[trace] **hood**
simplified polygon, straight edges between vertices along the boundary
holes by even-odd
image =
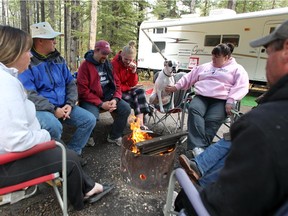
[[[34,56],[38,59],[42,60],[43,61],[51,61],[60,56],[60,54],[56,48],[55,51],[46,56],[39,54],[34,48],[34,46],[31,50],[31,52],[33,55]]]
[[[259,101],[260,104],[263,103],[271,101],[287,100],[288,98],[288,75],[286,75],[280,79],[277,83],[270,87],[270,88],[266,93],[263,98]]]
[[[18,70],[15,68],[10,68],[6,67],[3,63],[0,62],[0,69],[7,72],[8,73],[13,76],[17,78],[18,74]]]
[[[92,50],[88,50],[90,51],[86,52],[84,56],[85,60],[86,60],[91,63],[97,66],[101,64],[102,63],[100,63],[93,58],[94,51]]]

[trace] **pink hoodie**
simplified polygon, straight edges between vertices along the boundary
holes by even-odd
[[[231,57],[228,62],[221,67],[222,68],[217,68],[213,66],[212,62],[207,63],[199,66],[192,70],[187,74],[182,77],[175,85],[177,90],[182,89],[189,89],[192,85],[194,88],[195,94],[213,98],[227,100],[226,103],[232,104],[240,100],[248,93],[249,89],[249,78],[247,73],[243,66],[239,65],[233,57]]]

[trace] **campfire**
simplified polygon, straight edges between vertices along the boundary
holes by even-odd
[[[131,151],[136,154],[140,154],[140,152],[136,145],[136,143],[142,142],[143,141],[152,139],[152,138],[146,131],[142,131],[140,128],[140,119],[135,116],[131,116],[129,121],[130,123],[130,128],[132,131],[131,137],[130,139],[132,140],[133,144],[131,147]]]
[[[156,155],[162,155],[166,153],[172,152],[175,148],[180,138],[188,134],[186,133],[188,132],[180,132],[175,134],[171,134],[163,136],[158,135],[153,133],[149,133],[140,129],[140,119],[135,117],[136,116],[132,116],[129,121],[130,123],[130,128],[132,132],[130,136],[128,136],[128,140],[132,143],[130,147],[130,149],[133,153],[137,154]]]
[[[129,119],[130,127],[133,133],[123,136],[123,144],[121,148],[121,161],[120,168],[124,181],[135,188],[146,191],[153,191],[166,190],[169,181],[169,177],[173,169],[176,146],[182,136],[186,136],[188,132],[182,132],[174,134],[160,135],[152,132],[142,131],[140,128],[140,120],[135,117],[130,117]]]

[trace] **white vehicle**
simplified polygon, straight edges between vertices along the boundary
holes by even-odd
[[[265,69],[267,56],[265,48],[252,48],[248,45],[250,41],[268,34],[284,21],[288,19],[288,7],[284,8],[262,11],[238,14],[231,10],[227,9],[217,10],[211,11],[210,15],[205,17],[189,16],[183,17],[179,19],[169,19],[149,21],[145,21],[140,25],[138,56],[138,69],[150,70],[157,71],[163,68],[164,59],[174,59],[180,63],[179,71],[188,71],[197,65],[211,61],[211,51],[218,43],[232,42],[235,46],[233,56],[239,64],[243,65],[247,72],[252,83],[266,84]]]

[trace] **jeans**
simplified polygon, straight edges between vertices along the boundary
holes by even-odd
[[[205,148],[209,146],[225,118],[226,118],[226,113],[225,108],[226,100],[217,99],[196,95],[190,103],[188,110],[188,135],[187,146],[188,150],[194,149],[196,147]]]
[[[82,151],[86,144],[89,138],[92,131],[96,124],[96,120],[94,116],[89,112],[82,108],[78,106],[74,106],[70,114],[70,119],[68,118],[65,120],[61,119],[57,119],[51,112],[43,111],[37,111],[36,114],[37,118],[40,122],[41,128],[45,129],[50,132],[51,137],[57,139],[61,139],[63,128],[62,123],[75,126],[76,130],[71,139],[67,144],[68,148],[74,151],[79,155],[81,155]]]
[[[116,139],[120,137],[122,137],[123,132],[127,124],[127,120],[131,112],[131,109],[129,104],[123,100],[121,98],[121,100],[117,102],[117,109],[112,112],[116,114],[112,127],[112,128],[109,135],[111,139]],[[99,114],[101,109],[99,108],[93,104],[88,102],[81,102],[80,106],[89,111],[94,115],[97,121],[99,120]]]
[[[207,149],[206,147],[205,151],[193,159],[197,164],[198,166],[199,171],[201,172],[202,176],[199,180],[199,184],[203,187],[210,184],[214,182],[218,179],[220,171],[224,166],[225,161],[231,146],[231,141],[226,141],[225,139],[220,139],[217,143],[210,145]]]

